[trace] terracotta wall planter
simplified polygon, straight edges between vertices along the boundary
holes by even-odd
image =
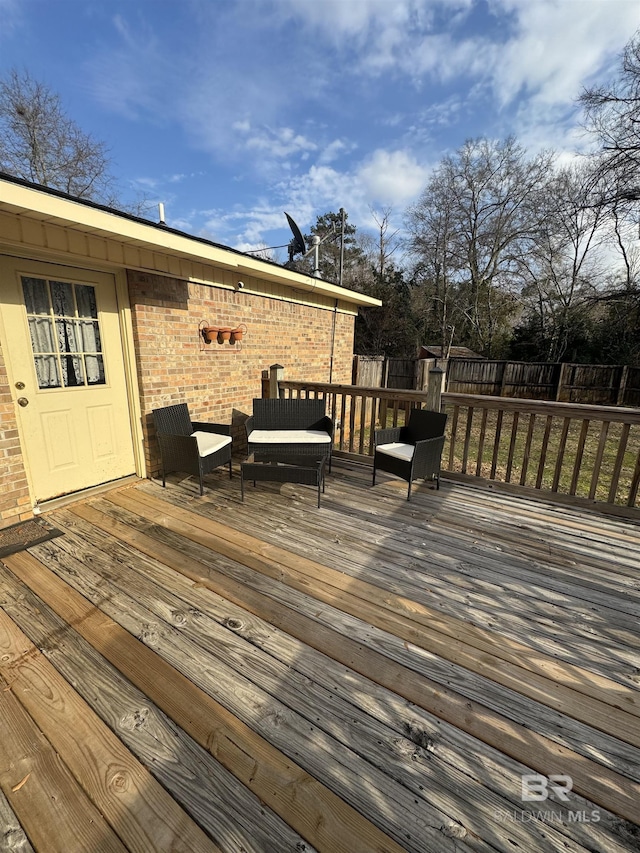
[[[243,336],[247,329],[245,324],[241,324],[234,328],[228,327],[206,326],[201,327],[200,332],[206,344],[216,342],[220,344],[228,342],[231,344],[242,341]]]
[[[205,326],[201,329],[201,333],[204,339],[205,343],[210,343],[214,342],[217,338],[219,329],[217,327],[209,326]]]
[[[242,341],[244,332],[246,332],[246,325],[242,324],[236,328],[231,330],[231,334],[230,341],[231,344]]]

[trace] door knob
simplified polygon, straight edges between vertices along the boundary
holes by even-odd
[[[29,405],[29,401],[28,399],[24,397],[20,397],[17,401],[18,403],[21,407],[25,407]]]
[[[26,387],[24,382],[19,381],[15,383],[15,385],[16,389],[21,390],[22,390]]]

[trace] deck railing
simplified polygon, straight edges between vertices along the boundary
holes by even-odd
[[[561,496],[570,502],[637,508],[640,479],[640,409],[584,405],[444,392],[441,406],[448,415],[447,440],[443,455],[443,471],[455,479],[479,478],[523,489]],[[424,407],[428,394],[423,392],[334,384],[279,381],[278,386],[280,396],[322,398],[326,400],[328,412],[336,422],[334,453],[354,456],[365,460],[373,454],[374,430],[383,426],[402,426],[412,407]]]

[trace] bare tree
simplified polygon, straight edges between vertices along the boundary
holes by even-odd
[[[110,160],[106,146],[81,130],[75,122],[66,115],[58,95],[44,84],[35,80],[26,72],[12,70],[0,83],[0,169],[11,175],[46,186],[61,190],[74,196],[111,204],[115,201],[114,182],[109,170]]]
[[[558,362],[564,357],[576,326],[581,324],[588,314],[595,295],[603,279],[599,250],[608,237],[608,209],[601,188],[593,186],[591,170],[585,165],[557,169],[552,172],[540,193],[536,205],[540,216],[527,253],[521,257],[520,262],[524,283],[522,294],[526,310],[538,330],[540,357]]]
[[[487,355],[492,355],[507,332],[507,322],[516,305],[515,296],[518,274],[518,258],[524,252],[534,230],[537,219],[535,199],[550,167],[551,156],[543,153],[530,160],[512,137],[502,142],[480,139],[466,142],[456,154],[445,158],[434,172],[420,200],[408,213],[408,227],[413,237],[412,246],[416,258],[435,271],[438,286],[446,281],[450,294],[455,294],[456,311],[465,319],[467,342]],[[430,224],[425,231],[421,226],[425,222]]]
[[[640,202],[640,32],[637,32],[626,46],[621,57],[617,78],[609,84],[586,89],[579,100],[585,111],[587,128],[594,133],[601,145],[601,151],[596,166],[597,181],[607,178],[609,201],[620,206],[623,202]]]

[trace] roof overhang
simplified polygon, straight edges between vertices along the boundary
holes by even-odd
[[[8,177],[0,177],[0,210],[18,217],[73,230],[104,239],[112,239],[145,250],[207,264],[236,272],[239,276],[247,275],[307,292],[311,292],[358,306],[378,306],[382,304],[380,300],[321,279],[299,273],[230,248],[119,211],[66,195],[57,191]]]

